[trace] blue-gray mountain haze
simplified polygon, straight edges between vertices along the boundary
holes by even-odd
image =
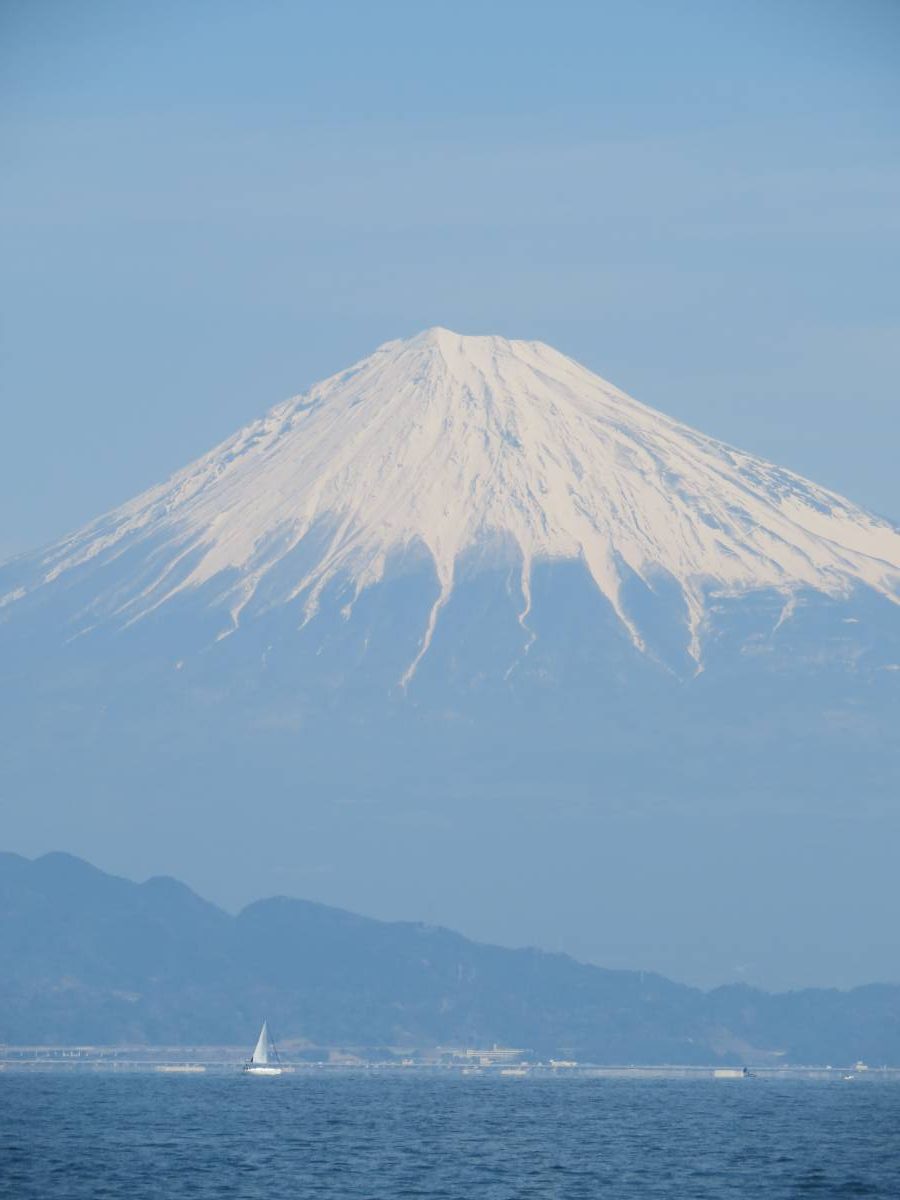
[[[5,749],[0,767],[6,844],[33,853],[62,845],[129,875],[164,869],[232,908],[274,891],[304,895],[386,918],[419,918],[456,927],[479,939],[560,949],[608,967],[651,969],[704,986],[742,979],[772,987],[897,981],[898,712],[900,539],[894,527],[796,476],[728,448],[643,407],[546,346],[433,332],[394,344],[271,413],[163,485],[58,544],[0,567],[0,691]]]
[[[775,996],[737,984],[704,993],[648,972],[609,971],[536,949],[508,949],[475,943],[443,928],[410,923],[383,923],[306,901],[278,897],[254,903],[234,917],[206,902],[174,879],[157,877],[139,885],[104,873],[69,855],[53,853],[33,861],[0,853],[0,1041],[20,1045],[242,1045],[256,1030],[261,1012],[266,1013],[283,1049],[293,1057],[320,1059],[331,1049],[400,1057],[413,1051],[498,1045],[521,1047],[529,1056],[606,1063],[852,1064],[861,1056],[871,1065],[900,1062],[900,986],[872,985],[845,992],[812,989]]]

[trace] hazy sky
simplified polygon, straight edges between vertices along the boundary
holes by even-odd
[[[717,0],[364,2],[5,0],[0,9],[2,92],[2,437],[0,441],[0,557],[53,538],[166,475],[272,404],[394,338],[431,325],[549,340],[643,400],[718,436],[779,461],[899,520],[900,194],[900,5],[894,0]]]

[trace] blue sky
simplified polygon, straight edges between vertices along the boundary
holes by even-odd
[[[0,557],[50,540],[156,481],[271,405],[395,337],[432,325],[548,340],[645,401],[716,435],[798,470],[900,520],[898,269],[900,265],[900,5],[890,0],[638,0],[622,2],[276,3],[6,0],[0,13],[2,195]]]

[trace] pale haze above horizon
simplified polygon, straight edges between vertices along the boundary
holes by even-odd
[[[0,444],[0,559],[46,543],[159,481],[269,407],[394,339],[430,326],[548,342],[648,404],[711,435],[790,468],[895,521],[900,517],[900,483],[896,470],[900,331],[894,282],[900,245],[897,107],[900,8],[884,0],[709,3],[423,5],[174,4],[6,4],[0,18],[3,162],[3,438]]]

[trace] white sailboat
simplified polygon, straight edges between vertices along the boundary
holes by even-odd
[[[270,1045],[267,1025],[267,1021],[264,1020],[256,1045],[249,1062],[244,1065],[244,1072],[255,1075],[275,1076],[282,1074],[282,1069],[278,1062],[277,1051],[272,1044],[272,1052],[274,1056],[274,1063],[270,1063],[269,1054]]]

